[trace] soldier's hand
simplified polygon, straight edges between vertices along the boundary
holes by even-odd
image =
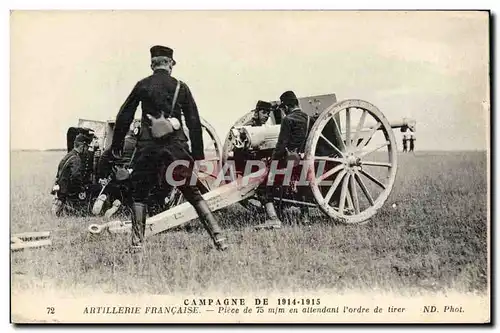
[[[122,159],[123,153],[122,149],[114,148],[112,148],[111,152],[114,159],[118,160]]]

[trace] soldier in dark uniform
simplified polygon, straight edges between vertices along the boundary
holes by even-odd
[[[410,140],[409,138],[410,144],[409,149],[410,147],[410,152],[413,152],[414,150],[414,143],[416,140],[414,133],[411,133],[410,136]]]
[[[244,126],[253,126],[251,127],[265,126],[270,116],[272,105],[271,103],[259,100],[256,105],[255,109],[253,111],[253,115],[251,119],[244,124]],[[235,167],[238,173],[242,173],[246,165],[246,161],[251,160],[257,159],[258,160],[262,158],[258,152],[250,152],[245,149],[235,149],[233,152],[234,155]]]
[[[260,100],[259,100],[256,105],[253,116],[250,123],[250,126],[263,126],[268,120],[270,116],[272,105],[271,103]]]
[[[58,170],[56,176],[55,185],[52,194],[57,193],[57,198],[53,206],[53,212],[56,216],[60,215],[65,207],[70,207],[78,198],[79,193],[82,192],[84,182],[83,175],[82,161],[83,155],[88,148],[88,139],[82,134],[78,134],[75,139],[73,149],[65,155],[58,165]]]
[[[100,157],[98,164],[97,172],[97,176],[99,180],[105,179],[109,176],[111,172],[113,167],[117,161],[114,160],[112,153],[112,148],[110,147],[104,151]],[[122,161],[126,163],[130,163],[136,147],[137,139],[135,135],[131,129],[127,134],[124,139],[124,144],[122,154]]]
[[[100,157],[97,163],[97,179],[102,193],[96,200],[93,205],[92,212],[96,215],[100,214],[106,202],[113,203],[111,208],[107,210],[105,216],[109,218],[117,211],[122,204],[122,199],[129,199],[127,189],[129,172],[126,169],[130,166],[136,147],[137,139],[133,129],[130,129],[125,137],[121,160],[114,159],[111,147],[105,150]]]
[[[187,85],[171,76],[172,67],[177,63],[173,59],[173,50],[163,46],[154,46],[150,49],[151,57],[151,67],[153,74],[138,82],[122,106],[117,116],[115,126],[112,145],[113,156],[120,158],[123,145],[123,140],[133,120],[137,108],[140,103],[142,108],[141,128],[137,144],[136,158],[134,160],[131,178],[133,203],[132,208],[132,250],[141,250],[144,238],[147,209],[146,201],[150,191],[156,184],[159,170],[177,160],[186,160],[193,164],[195,160],[204,160],[204,152],[201,125],[197,107],[190,90]],[[192,167],[177,166],[174,170],[174,180],[186,180],[184,184],[178,187],[186,199],[195,209],[201,221],[213,240],[217,249],[222,250],[227,248],[226,240],[221,236],[221,230],[218,223],[202,196],[197,186],[190,186],[192,171]],[[193,152],[189,152],[188,140],[181,127],[181,117],[183,113],[188,130]],[[160,124],[163,129],[161,137],[157,130]]]
[[[403,152],[407,152],[407,142],[408,140],[407,135],[405,132],[403,135]]]
[[[278,168],[286,168],[288,160],[292,159],[297,160],[300,153],[304,152],[306,138],[313,123],[312,119],[304,112],[300,108],[297,97],[293,91],[286,91],[280,97],[280,107],[286,115],[282,120],[277,143],[272,156],[272,160],[278,161]],[[256,226],[257,229],[280,228],[282,224],[278,217],[273,204],[273,186],[268,186],[267,189],[265,206],[268,217],[264,224]],[[307,209],[301,209],[303,222],[308,223]]]

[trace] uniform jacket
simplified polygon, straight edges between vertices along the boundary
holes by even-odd
[[[77,191],[81,188],[83,182],[82,175],[82,163],[80,154],[75,150],[73,149],[63,157],[58,166],[58,169],[56,177],[56,182],[60,187],[60,191],[63,193],[68,193],[72,192]]]
[[[192,154],[195,159],[204,159],[204,153],[201,124],[197,106],[189,88],[185,83],[181,83],[179,94],[175,108],[171,111],[171,105],[177,83],[177,79],[168,74],[166,70],[158,69],[151,75],[138,82],[134,87],[130,94],[122,106],[117,116],[115,126],[112,145],[112,149],[120,149],[123,145],[124,138],[133,120],[138,105],[141,104],[142,111],[141,126],[141,132],[138,139],[138,146],[153,144],[153,140],[150,128],[151,122],[145,114],[149,114],[157,118],[164,112],[165,117],[171,116],[176,118],[182,124],[182,114],[184,115],[185,121],[189,131],[189,135],[191,143]],[[176,141],[187,142],[187,138],[182,129],[170,134],[162,144],[169,145]]]
[[[113,159],[111,148],[108,148],[103,152],[98,161],[97,174],[98,179],[107,178],[111,172],[114,164],[117,162]],[[123,151],[123,156],[122,154],[123,161],[130,162],[133,156],[136,147],[137,139],[132,135],[126,135],[124,140]]]
[[[286,157],[286,150],[291,151],[303,152],[305,145],[305,141],[309,132],[309,131],[313,124],[313,120],[310,116],[309,124],[309,128],[307,128],[308,119],[308,115],[298,108],[296,108],[290,112],[287,116],[282,119],[277,144],[273,152],[273,160],[279,160]]]

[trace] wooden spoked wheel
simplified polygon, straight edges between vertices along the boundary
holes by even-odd
[[[310,173],[309,184],[313,195],[320,209],[333,219],[342,223],[359,223],[367,221],[380,209],[388,198],[394,184],[397,171],[397,147],[393,131],[385,116],[373,105],[363,100],[345,100],[334,104],[324,111],[316,121],[307,139],[305,151],[305,160],[309,166]]]

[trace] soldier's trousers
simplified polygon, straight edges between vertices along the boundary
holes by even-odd
[[[133,171],[131,179],[132,187],[132,197],[135,202],[145,203],[148,197],[150,190],[158,184],[164,184],[173,180],[174,182],[184,181],[184,185],[169,184],[172,186],[176,186],[182,193],[185,199],[193,205],[202,200],[203,200],[199,188],[195,185],[190,185],[197,182],[191,182],[192,173],[192,169],[194,161],[190,153],[186,142],[178,141],[174,141],[164,145],[153,143],[145,145],[138,143],[136,154],[133,165]],[[167,169],[173,162],[176,166],[171,170]],[[190,166],[187,166],[180,163],[181,161]]]
[[[144,146],[138,145],[136,154],[137,158],[133,163],[133,171],[131,179],[132,187],[133,210],[132,227],[132,244],[136,245],[141,243],[144,236],[145,220],[146,218],[145,213],[146,201],[151,189],[159,183],[165,186],[164,182],[171,180],[178,182],[184,181],[184,184],[172,183],[170,185],[175,186],[180,190],[184,197],[195,209],[203,225],[215,243],[217,247],[221,248],[221,241],[219,237],[221,230],[207,203],[203,198],[197,184],[196,179],[192,179],[194,161],[190,153],[186,142],[173,141],[165,145],[152,144]]]

